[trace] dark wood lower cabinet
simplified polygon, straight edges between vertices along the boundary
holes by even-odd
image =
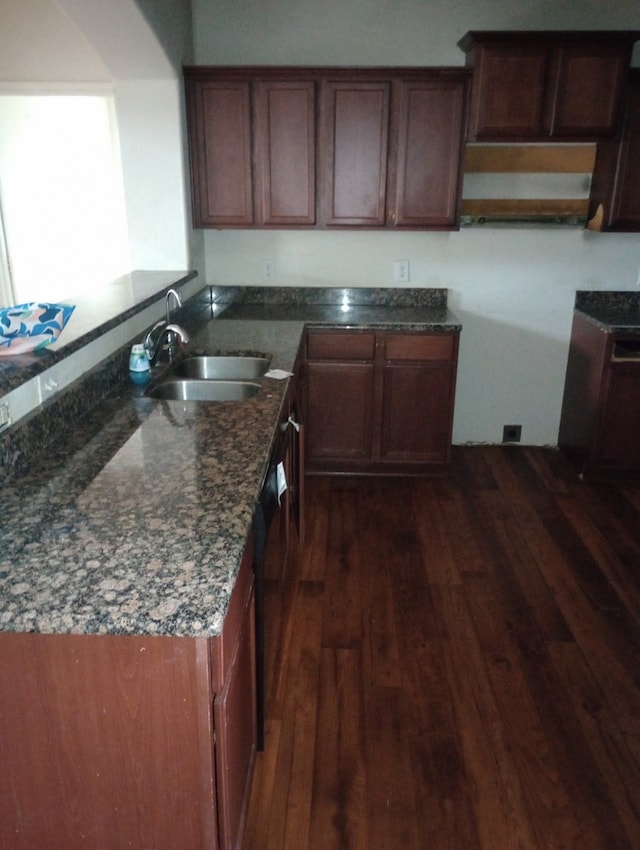
[[[156,850],[183,848],[190,850],[229,850],[240,847],[245,805],[255,756],[255,723],[252,549],[248,546],[220,638],[0,633],[0,847],[7,850],[78,850],[82,848]]]
[[[561,449],[578,463],[581,473],[590,478],[607,477],[640,472],[640,337],[606,332],[579,314],[575,314],[573,322],[558,442]]]
[[[318,460],[339,457],[365,461],[370,457],[371,446],[374,380],[374,363],[308,363],[307,378],[307,389],[308,395],[306,419],[309,423],[308,450],[311,459]]]
[[[449,464],[459,332],[329,331],[313,330],[308,332],[306,374],[307,472],[408,473],[412,474],[444,472]]]
[[[248,593],[241,598],[242,608],[234,614],[231,608],[230,613],[236,621],[228,623],[231,659],[225,672],[223,684],[214,701],[215,761],[218,801],[217,807],[220,849],[233,850],[239,846],[249,792],[256,749],[255,653],[254,616],[254,597],[252,586]]]

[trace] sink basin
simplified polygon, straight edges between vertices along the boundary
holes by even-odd
[[[147,395],[152,398],[169,400],[192,401],[243,401],[255,395],[262,387],[259,383],[247,381],[229,380],[208,380],[188,379],[182,380],[168,379],[148,391]]]
[[[266,358],[249,356],[191,356],[177,363],[172,371],[173,375],[185,378],[203,380],[249,381],[261,378],[269,368],[270,361]]]

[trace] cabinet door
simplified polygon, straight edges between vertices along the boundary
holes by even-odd
[[[640,366],[635,365],[610,367],[604,394],[602,414],[594,449],[593,463],[623,469],[640,469]]]
[[[245,226],[253,224],[253,196],[252,192],[250,83],[245,81],[212,81],[187,79],[186,84],[194,225],[199,226]]]
[[[221,850],[235,850],[239,847],[244,822],[245,808],[248,801],[256,744],[255,657],[253,590],[253,584],[244,604],[230,661],[225,671],[223,687],[214,700],[214,721],[216,733],[216,773],[218,793],[218,814],[220,845]]]
[[[527,45],[517,44],[479,45],[476,49],[471,112],[471,133],[476,138],[500,138],[537,137],[541,134],[543,115],[545,79],[550,49],[545,45]]]
[[[309,225],[315,223],[315,84],[311,81],[262,81],[257,83],[255,92],[256,108],[256,126],[255,139],[259,189],[258,196],[257,223],[264,225]]]
[[[308,462],[312,465],[314,460],[334,459],[368,459],[371,454],[372,412],[374,377],[374,363],[309,362],[307,368],[307,390],[306,441]]]
[[[419,364],[388,364],[384,367],[382,424],[381,433],[381,459],[389,461],[409,461],[444,464],[449,461],[452,385],[452,371],[450,367]]]
[[[393,176],[394,187],[392,208],[389,212],[389,222],[398,226],[429,227],[457,227],[459,198],[461,182],[461,154],[463,142],[466,89],[466,82],[434,82],[402,81],[395,90],[397,139],[395,150]]]
[[[627,53],[616,46],[587,43],[589,44],[564,45],[558,48],[555,88],[550,94],[553,100],[551,136],[605,136],[614,134],[619,125],[621,94],[629,60]]]
[[[445,464],[449,462],[458,338],[455,334],[392,334],[385,335],[385,359],[383,369],[383,387],[380,440],[380,460]]]
[[[640,230],[640,69],[633,71],[628,97],[622,141],[620,145],[619,166],[613,208],[615,222],[620,229]]]
[[[603,205],[603,217],[605,229],[616,231],[640,231],[640,69],[632,69],[629,79],[628,94],[626,100],[621,139],[599,143],[592,185],[590,214],[595,215],[599,204]]]
[[[323,155],[320,167],[321,217],[324,225],[354,225],[383,226],[385,221],[390,86],[389,82],[325,81],[322,87],[320,144]]]

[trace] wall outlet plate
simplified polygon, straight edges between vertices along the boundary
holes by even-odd
[[[502,442],[507,443],[520,442],[521,438],[522,425],[504,425],[503,428],[503,435]]]
[[[409,280],[409,260],[401,260],[399,261],[395,261],[393,265],[394,281],[396,283],[407,283]]]
[[[9,407],[8,403],[4,402],[5,403],[0,403],[0,429],[9,426],[11,423],[11,419]]]

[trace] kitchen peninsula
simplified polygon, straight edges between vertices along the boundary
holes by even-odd
[[[94,408],[60,425],[47,452],[4,484],[0,570],[0,756],[4,766],[0,783],[0,845],[19,850],[111,846],[208,848],[237,846],[254,751],[252,517],[262,486],[289,381],[264,377],[258,394],[245,402],[216,404],[155,401],[129,383],[125,366],[110,390]],[[446,292],[434,290],[269,290],[217,287],[209,293],[212,316],[192,337],[192,348],[210,353],[256,353],[268,355],[272,367],[292,372],[307,327],[458,334],[461,326],[446,308]]]
[[[558,442],[565,454],[577,463],[581,475],[591,479],[628,477],[640,473],[640,437],[637,427],[640,415],[640,299],[637,293],[625,291],[577,291],[576,297]]]

